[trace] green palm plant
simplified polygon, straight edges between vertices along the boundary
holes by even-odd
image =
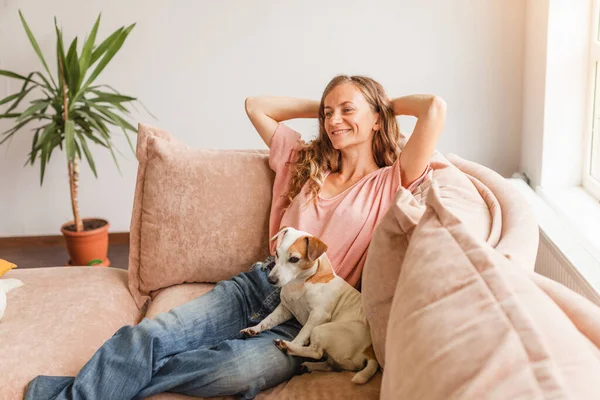
[[[69,177],[72,208],[76,232],[84,230],[78,204],[79,161],[84,157],[97,178],[96,166],[89,146],[92,142],[109,150],[119,170],[119,166],[114,150],[109,126],[117,127],[123,131],[131,149],[135,153],[129,134],[138,132],[123,116],[130,114],[128,107],[136,98],[123,95],[107,85],[94,84],[96,79],[122,46],[135,24],[119,28],[98,45],[95,40],[102,15],[97,16],[95,24],[79,50],[77,37],[73,40],[65,53],[61,30],[54,18],[56,34],[56,60],[57,64],[56,79],[52,75],[36,39],[20,11],[21,22],[32,46],[40,60],[46,73],[38,71],[31,72],[26,76],[0,69],[0,74],[23,82],[19,91],[0,100],[0,105],[8,108],[0,115],[0,119],[14,119],[14,126],[0,135],[0,145],[8,141],[18,132],[33,133],[32,146],[25,165],[40,161],[40,185],[43,184],[46,167],[54,150],[58,147],[66,153]],[[23,111],[15,111],[25,97],[34,97]],[[29,125],[37,122],[37,126]]]

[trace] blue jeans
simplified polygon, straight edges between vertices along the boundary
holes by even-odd
[[[145,318],[136,326],[124,326],[96,352],[75,378],[67,377],[38,376],[28,384],[24,399],[91,399],[95,400],[140,399],[167,391],[202,397],[236,395],[249,400],[263,389],[275,386],[293,376],[302,360],[285,354],[272,343],[274,339],[292,340],[302,328],[295,318],[255,337],[243,338],[239,330],[258,323],[275,309],[279,302],[279,289],[268,283],[267,278],[272,259],[268,258],[265,262],[254,263],[250,271],[220,282],[209,292],[152,319]]]

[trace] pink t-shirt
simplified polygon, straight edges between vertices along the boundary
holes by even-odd
[[[270,237],[274,236],[282,226],[288,226],[308,232],[322,240],[328,247],[327,254],[337,274],[354,287],[359,283],[372,234],[378,222],[390,206],[401,184],[399,159],[391,166],[384,167],[370,173],[341,193],[331,198],[317,197],[316,203],[308,200],[310,196],[307,184],[293,200],[289,208],[283,212],[289,201],[286,195],[291,174],[292,163],[296,158],[297,150],[302,146],[301,135],[280,122],[271,141],[269,164],[276,174],[273,190],[273,197],[270,218]],[[429,166],[421,177],[414,182],[408,189],[412,191],[430,174]],[[275,253],[275,243],[271,242],[271,254]]]

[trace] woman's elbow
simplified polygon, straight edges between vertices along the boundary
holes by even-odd
[[[446,111],[447,105],[444,99],[438,96],[433,96],[431,101],[430,108],[431,109],[435,110],[437,112],[445,115]]]
[[[247,97],[245,100],[245,110],[248,115],[250,115],[256,108],[256,98],[254,97]]]

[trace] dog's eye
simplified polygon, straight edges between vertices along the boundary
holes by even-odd
[[[297,263],[299,260],[299,258],[295,257],[291,257],[288,261],[292,263]]]

